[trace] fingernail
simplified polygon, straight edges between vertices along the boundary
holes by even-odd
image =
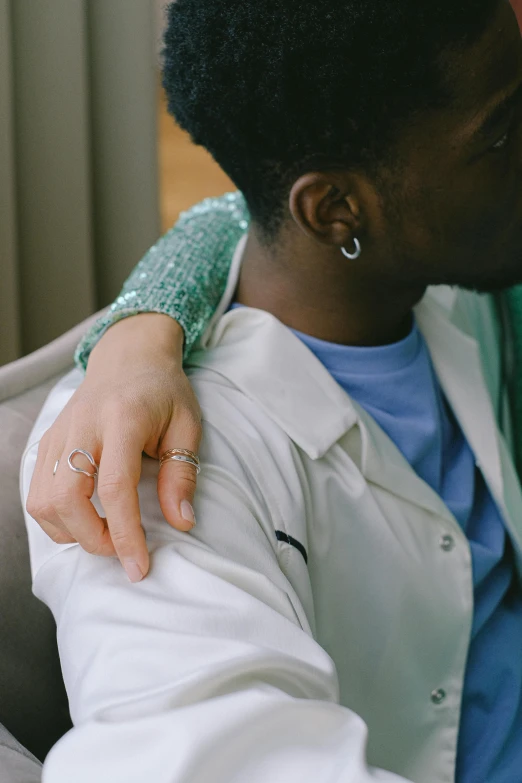
[[[131,559],[123,561],[124,567],[127,574],[131,582],[135,583],[141,581],[143,578],[143,574],[136,561]]]
[[[196,521],[193,509],[191,505],[187,500],[183,500],[180,505],[181,513],[182,517],[186,520],[192,523],[192,527],[196,525]]]

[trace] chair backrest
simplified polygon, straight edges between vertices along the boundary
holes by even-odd
[[[24,745],[42,760],[52,745],[71,725],[57,652],[54,621],[47,607],[32,595],[27,538],[19,488],[19,472],[21,457],[34,422],[48,394],[57,381],[73,367],[73,353],[80,339],[99,316],[106,312],[106,307],[44,347],[14,362],[0,367],[0,675],[0,721]]]

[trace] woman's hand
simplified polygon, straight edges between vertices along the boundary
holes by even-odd
[[[142,452],[155,459],[171,448],[183,448],[197,453],[201,436],[200,411],[196,398],[182,368],[183,331],[170,316],[156,313],[143,313],[122,319],[110,327],[92,351],[84,380],[39,443],[37,460],[26,505],[27,511],[56,543],[77,543],[92,554],[119,557],[131,581],[139,581],[149,570],[149,556],[142,527],[137,488],[141,472]],[[179,461],[168,461],[159,469],[158,492],[160,505],[167,522],[179,530],[188,532],[193,526],[194,518],[192,504],[196,486],[196,469],[189,464]],[[97,491],[107,517],[101,519],[90,499],[94,491],[94,479],[71,471],[67,463],[68,456],[75,447],[90,451],[99,468]],[[92,472],[94,468],[83,454],[75,454],[74,465]],[[60,464],[53,478],[53,468],[58,459]]]

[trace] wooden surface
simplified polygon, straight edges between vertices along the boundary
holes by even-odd
[[[206,150],[193,144],[189,136],[176,125],[174,120],[167,112],[163,89],[159,89],[158,109],[159,113],[159,157],[162,229],[165,233],[176,221],[179,213],[206,197],[220,195],[227,191],[235,191],[236,187],[215,162]]]

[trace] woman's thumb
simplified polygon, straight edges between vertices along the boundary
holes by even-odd
[[[159,451],[160,460],[165,457],[162,461],[158,476],[158,496],[162,512],[169,524],[181,531],[190,531],[196,523],[193,507],[193,502],[196,489],[198,468],[193,463],[198,461],[197,454],[201,438],[201,428],[199,424],[191,426],[189,431],[185,430],[185,435],[180,434],[179,424],[172,424],[162,440]]]

